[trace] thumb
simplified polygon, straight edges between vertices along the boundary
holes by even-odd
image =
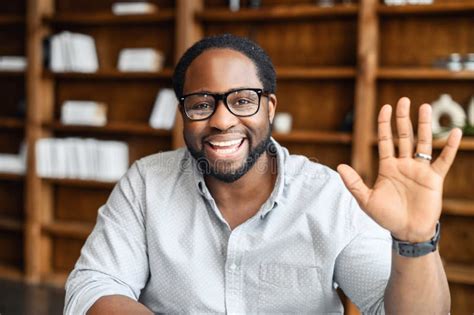
[[[337,170],[341,177],[345,185],[357,201],[360,207],[365,210],[370,194],[370,190],[364,183],[362,179],[356,171],[352,167],[342,164],[337,167]]]

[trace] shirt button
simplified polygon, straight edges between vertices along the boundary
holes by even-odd
[[[237,266],[234,262],[230,267],[230,269],[234,271],[235,270],[237,269]]]

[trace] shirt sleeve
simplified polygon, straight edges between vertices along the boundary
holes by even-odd
[[[106,204],[99,209],[97,222],[81,251],[80,257],[68,278],[66,285],[66,293],[64,314],[85,314],[88,310],[100,297],[110,295],[123,295],[138,301],[140,291],[145,285],[149,275],[148,257],[145,234],[143,207],[144,185],[143,180],[136,162],[114,188]]]
[[[348,243],[339,254],[336,260],[334,277],[335,285],[340,287],[348,297],[359,309],[364,314],[384,314],[384,294],[390,274],[391,268],[391,237],[389,232],[381,227],[371,219],[358,207],[357,203],[353,200],[353,205],[349,220],[351,238]]]

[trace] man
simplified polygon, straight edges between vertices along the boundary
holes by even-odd
[[[428,314],[447,314],[451,305],[446,278],[436,246],[439,234],[438,221],[441,210],[443,180],[453,160],[462,135],[459,129],[452,132],[439,158],[431,165],[431,148],[430,105],[421,105],[419,112],[418,139],[415,156],[409,112],[409,99],[399,99],[396,111],[397,128],[399,135],[399,156],[395,158],[390,123],[392,109],[388,104],[381,109],[378,122],[380,165],[378,178],[373,189],[367,188],[353,169],[345,165],[338,166],[339,175],[328,168],[300,156],[291,155],[271,138],[271,126],[277,105],[275,75],[272,63],[263,50],[251,41],[230,35],[202,39],[186,52],[176,67],[173,82],[184,123],[184,136],[187,148],[146,157],[135,163],[115,188],[106,204],[99,211],[97,224],[82,250],[81,256],[68,280],[65,313],[73,314],[225,313],[287,313],[340,314],[343,309],[336,291],[337,286],[365,313]]]

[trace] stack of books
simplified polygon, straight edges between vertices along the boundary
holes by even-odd
[[[145,14],[151,14],[157,12],[158,8],[155,4],[144,1],[139,1],[137,2],[117,2],[112,5],[112,10],[113,14],[118,15],[124,15]]]
[[[81,101],[69,100],[64,102],[61,108],[61,120],[62,124],[67,125],[75,125],[98,126],[102,126],[106,125],[107,121],[107,106],[103,103],[92,101]]]
[[[119,71],[126,72],[156,72],[160,71],[163,67],[164,61],[164,57],[163,53],[155,49],[151,48],[126,48],[121,50],[119,56],[118,67]]]
[[[149,122],[151,127],[158,129],[165,129],[169,130],[173,128],[175,120],[178,102],[174,92],[172,89],[163,89],[159,91],[156,99]]]
[[[50,67],[53,72],[75,72],[92,73],[98,71],[98,58],[94,39],[92,36],[65,31],[55,35],[50,39],[51,51]]]
[[[36,166],[37,172],[40,177],[53,178],[69,178],[110,182],[116,181],[124,175],[128,168],[129,160],[128,161],[129,152],[127,143],[118,141],[104,141],[88,138],[42,138],[36,144]]]

